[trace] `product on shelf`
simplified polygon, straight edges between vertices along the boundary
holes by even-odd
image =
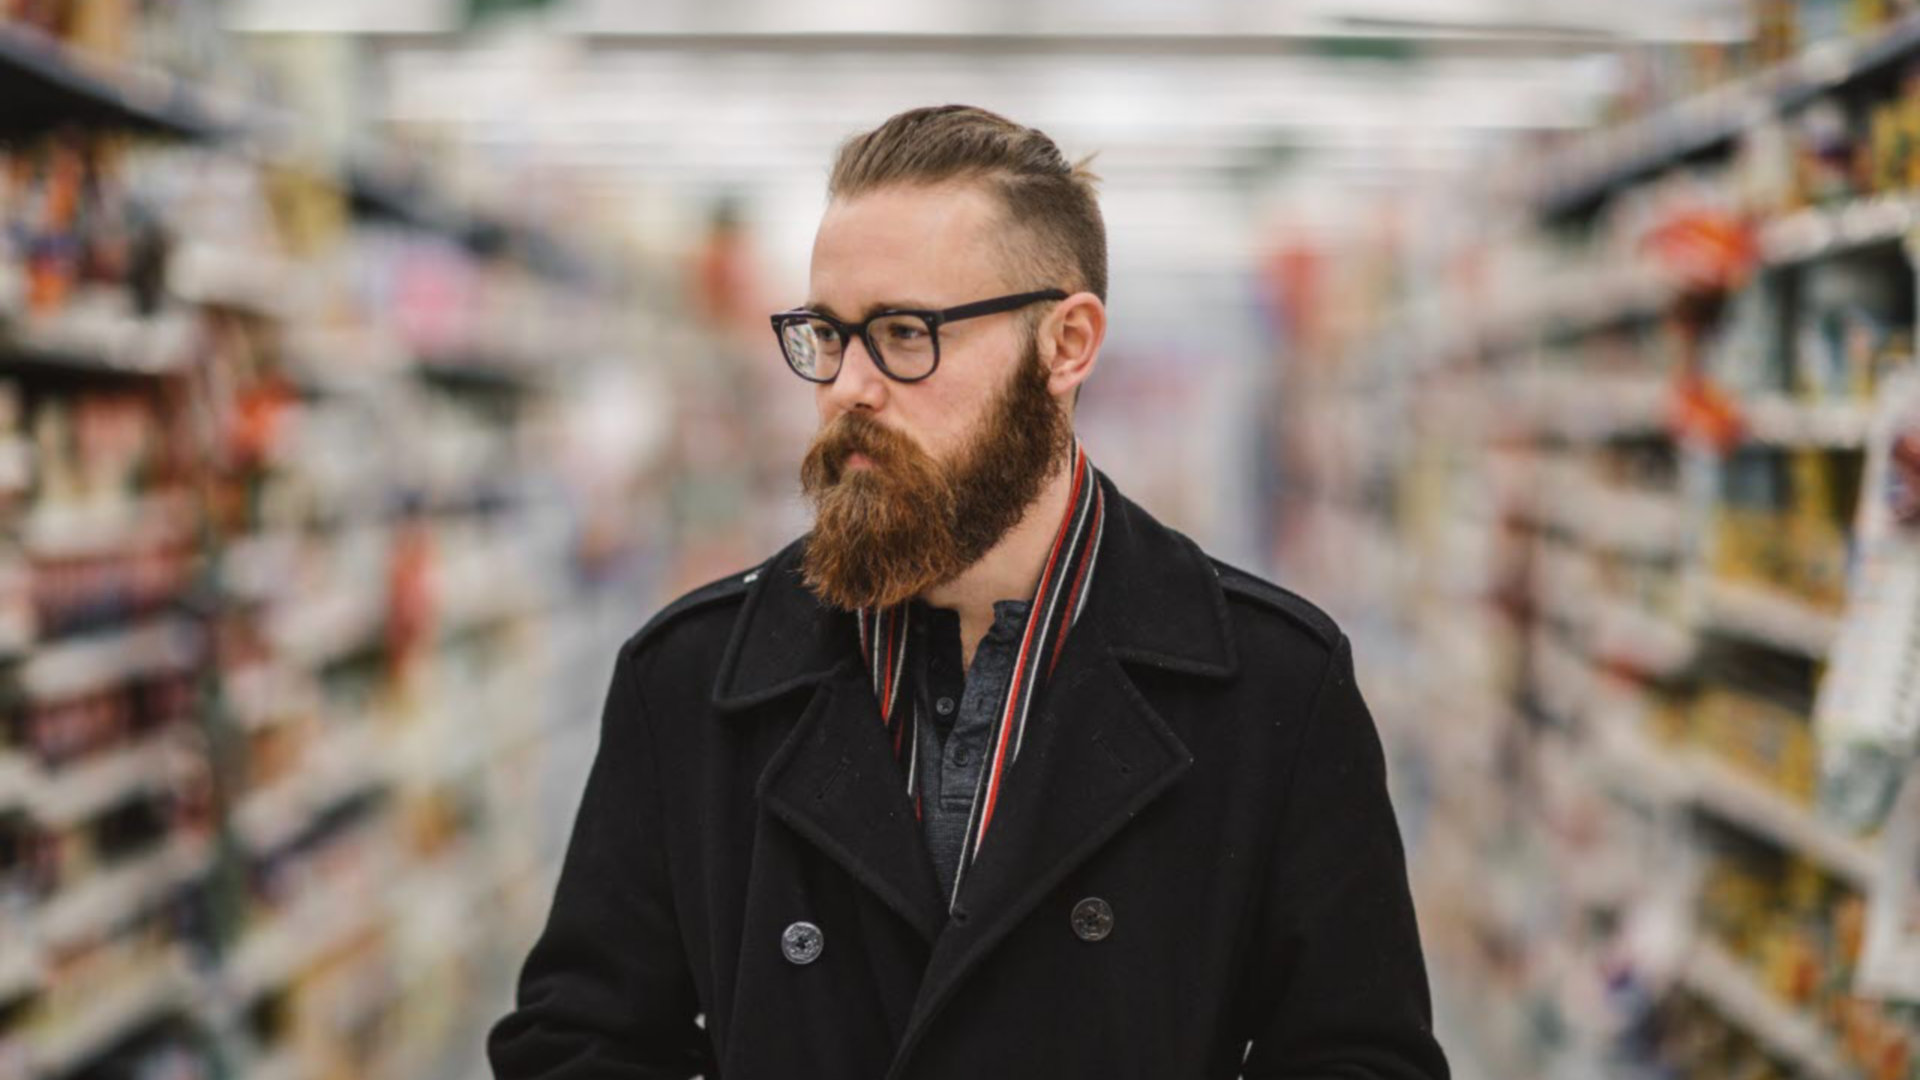
[[[1897,437],[1880,433],[1885,403],[1913,378],[1916,279],[1915,104],[1920,15],[1909,4],[1760,2],[1751,7],[1759,31],[1749,43],[1711,52],[1650,48],[1625,84],[1631,120],[1550,150],[1530,206],[1453,192],[1381,211],[1433,227],[1360,247],[1315,276],[1350,286],[1337,327],[1282,324],[1274,345],[1288,388],[1277,415],[1279,564],[1394,662],[1395,677],[1372,688],[1396,773],[1418,796],[1407,837],[1440,982],[1474,988],[1462,1032],[1498,1075],[1608,1074],[1622,1064],[1659,1076],[1826,1076],[1913,1080],[1920,1019],[1884,955],[1910,959],[1917,884],[1893,901],[1881,882],[1911,880],[1920,802],[1894,803],[1916,758],[1904,693],[1913,610],[1898,546],[1878,542],[1864,514],[1904,514],[1911,478]]]
[[[0,152],[0,1078],[64,1075],[391,1077],[446,1075],[470,1060],[544,914],[591,737],[598,704],[574,699],[581,659],[607,659],[630,626],[579,626],[573,468],[555,388],[575,373],[681,365],[694,346],[639,333],[666,320],[669,290],[632,288],[624,253],[590,261],[522,223],[446,212],[420,188],[380,188],[364,175],[246,144],[181,144],[151,135],[191,133],[193,105],[228,77],[213,3],[0,2],[0,100],[76,115],[6,116]],[[618,451],[591,462],[603,504],[596,546],[609,622],[641,601],[621,564],[660,557],[646,505],[656,481]],[[72,76],[56,93],[9,94],[41,69]],[[176,81],[181,98],[126,93]],[[671,440],[672,413],[661,408],[659,444]]]

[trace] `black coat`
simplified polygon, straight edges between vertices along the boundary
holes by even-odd
[[[1326,614],[1297,595],[1216,561],[1106,484],[1109,518],[1090,596],[1035,713],[951,922],[861,664],[852,616],[822,606],[797,578],[804,536],[760,566],[682,595],[622,644],[606,700],[599,740],[547,924],[520,971],[516,1007],[491,1027],[486,1047],[497,1078],[560,1080],[705,1076],[709,1079],[1024,1078],[1447,1077],[1447,1063],[1431,1032],[1427,980],[1377,733],[1356,685],[1348,638]],[[1103,899],[1112,919],[1101,937],[1071,916],[1085,898]],[[819,928],[815,959],[782,938],[798,920]]]

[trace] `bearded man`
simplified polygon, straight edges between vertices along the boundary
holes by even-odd
[[[516,1006],[488,1032],[489,1061],[499,1078],[1009,1078],[1446,1077],[1379,737],[1356,684],[1349,637],[1301,596],[1219,561],[1128,499],[1093,464],[1071,427],[1078,388],[1095,370],[1106,327],[1106,237],[1091,177],[1040,132],[977,108],[952,106],[906,111],[842,146],[812,254],[809,303],[771,318],[786,363],[812,386],[822,426],[800,469],[815,527],[763,563],[678,597],[620,647],[588,778],[547,924],[520,971]]]

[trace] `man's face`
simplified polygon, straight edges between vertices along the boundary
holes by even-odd
[[[802,467],[802,485],[817,511],[804,572],[821,599],[840,607],[891,606],[957,575],[984,555],[1024,513],[1072,445],[1068,415],[1048,390],[1046,368],[1020,314],[1007,312],[940,327],[940,363],[932,377],[908,385],[880,373],[861,341],[849,342],[836,379],[815,389],[821,427]],[[942,308],[1049,284],[1008,280],[997,208],[989,195],[971,186],[887,188],[833,203],[822,220],[813,252],[809,306],[845,320],[860,320],[883,308]]]
[[[896,186],[833,202],[820,223],[813,251],[809,287],[809,304],[846,320],[858,320],[881,308],[941,308],[1040,285],[1009,281],[999,243],[1003,234],[995,201],[975,184],[932,187]],[[952,454],[976,423],[994,391],[1004,384],[1022,345],[1021,316],[1010,313],[964,321],[940,328],[941,361],[936,375],[916,384],[899,384],[882,375],[862,346],[850,347],[836,380],[814,387],[822,427],[851,409],[865,411],[890,428],[908,435],[926,452],[940,458]]]

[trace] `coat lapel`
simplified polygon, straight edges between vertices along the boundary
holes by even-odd
[[[740,715],[810,688],[812,693],[758,779],[755,793],[767,810],[837,863],[931,943],[947,919],[930,859],[905,790],[905,776],[893,754],[859,658],[854,617],[822,605],[801,582],[800,561],[806,539],[804,535],[750,574],[750,590],[715,680],[714,705],[724,715]]]
[[[929,1025],[1011,930],[1054,888],[1179,779],[1193,757],[1160,712],[1138,689],[1124,665],[1145,665],[1202,678],[1230,678],[1238,669],[1224,598],[1214,568],[1193,541],[1155,520],[1102,477],[1109,515],[1087,603],[1030,718],[1020,756],[1009,771],[989,834],[961,886],[958,912],[950,919],[859,656],[852,615],[824,608],[798,579],[804,536],[760,568],[715,683],[715,705],[724,712],[739,712],[811,685],[814,693],[760,779],[758,793],[765,806],[920,932],[932,945],[931,957],[890,1075],[899,1075]]]
[[[819,687],[789,736],[761,776],[759,796],[768,810],[821,850],[932,943],[946,918],[927,848],[905,790],[905,779],[883,728],[874,696],[861,668],[847,662]]]

